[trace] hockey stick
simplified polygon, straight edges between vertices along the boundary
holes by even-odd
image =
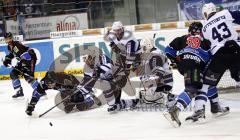
[[[67,96],[68,97],[66,97],[60,102],[56,104],[52,107],[47,110],[43,113],[38,116],[40,118],[55,108],[59,105],[66,101],[68,99],[72,96],[76,94],[77,93],[79,92],[76,92],[72,94]],[[86,85],[95,80],[96,80],[96,78],[92,78],[92,79],[85,83],[82,87],[86,86]]]
[[[124,73],[127,75],[127,71],[126,70],[122,61],[122,59],[120,55],[118,53],[119,61],[120,59],[120,64],[123,68]],[[130,80],[128,76],[127,76],[127,80],[129,83],[132,90],[134,94],[135,95],[136,95],[135,91]]]
[[[8,64],[8,66],[16,70],[21,74],[31,78],[35,78],[34,77],[28,74],[23,72],[17,68],[10,64]]]

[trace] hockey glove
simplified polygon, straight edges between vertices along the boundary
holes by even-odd
[[[6,56],[4,61],[3,62],[4,66],[7,67],[10,65],[11,65],[11,59],[10,58]]]
[[[113,42],[111,42],[109,46],[111,47],[112,51],[116,53],[120,53],[121,51],[117,45]]]
[[[77,90],[76,90],[74,94],[70,97],[70,102],[76,103],[83,102],[84,101],[84,97],[83,96],[81,93],[81,91]]]

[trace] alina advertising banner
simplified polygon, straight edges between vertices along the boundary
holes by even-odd
[[[182,0],[179,2],[180,20],[198,20],[203,19],[202,14],[202,7],[204,3],[207,3],[212,2],[218,6],[219,7],[221,7],[225,9],[229,9],[231,11],[240,10],[240,1],[238,0]]]
[[[42,17],[36,18],[29,18],[19,17],[17,21],[10,20],[6,21],[6,27],[8,32],[12,32],[17,34],[21,33],[24,37],[24,39],[32,39],[49,38],[50,34],[50,32],[63,31],[76,30],[87,29],[88,27],[87,13],[82,13],[78,14],[73,14],[57,16]]]

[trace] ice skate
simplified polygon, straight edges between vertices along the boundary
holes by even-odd
[[[172,107],[167,111],[163,112],[164,117],[175,127],[180,127],[181,126],[181,122],[178,117],[179,117],[179,115],[180,109],[176,106],[175,105]]]
[[[214,117],[218,117],[226,115],[229,113],[230,113],[230,108],[228,107],[221,107],[219,103],[217,102],[215,103],[211,103],[211,113],[212,113]]]
[[[202,109],[194,111],[193,115],[186,118],[185,121],[190,122],[205,122],[205,107]]]

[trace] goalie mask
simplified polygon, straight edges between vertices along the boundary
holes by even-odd
[[[140,46],[142,50],[142,53],[150,53],[152,48],[154,48],[153,44],[153,40],[150,38],[146,38],[148,37],[144,38],[140,41]]]

